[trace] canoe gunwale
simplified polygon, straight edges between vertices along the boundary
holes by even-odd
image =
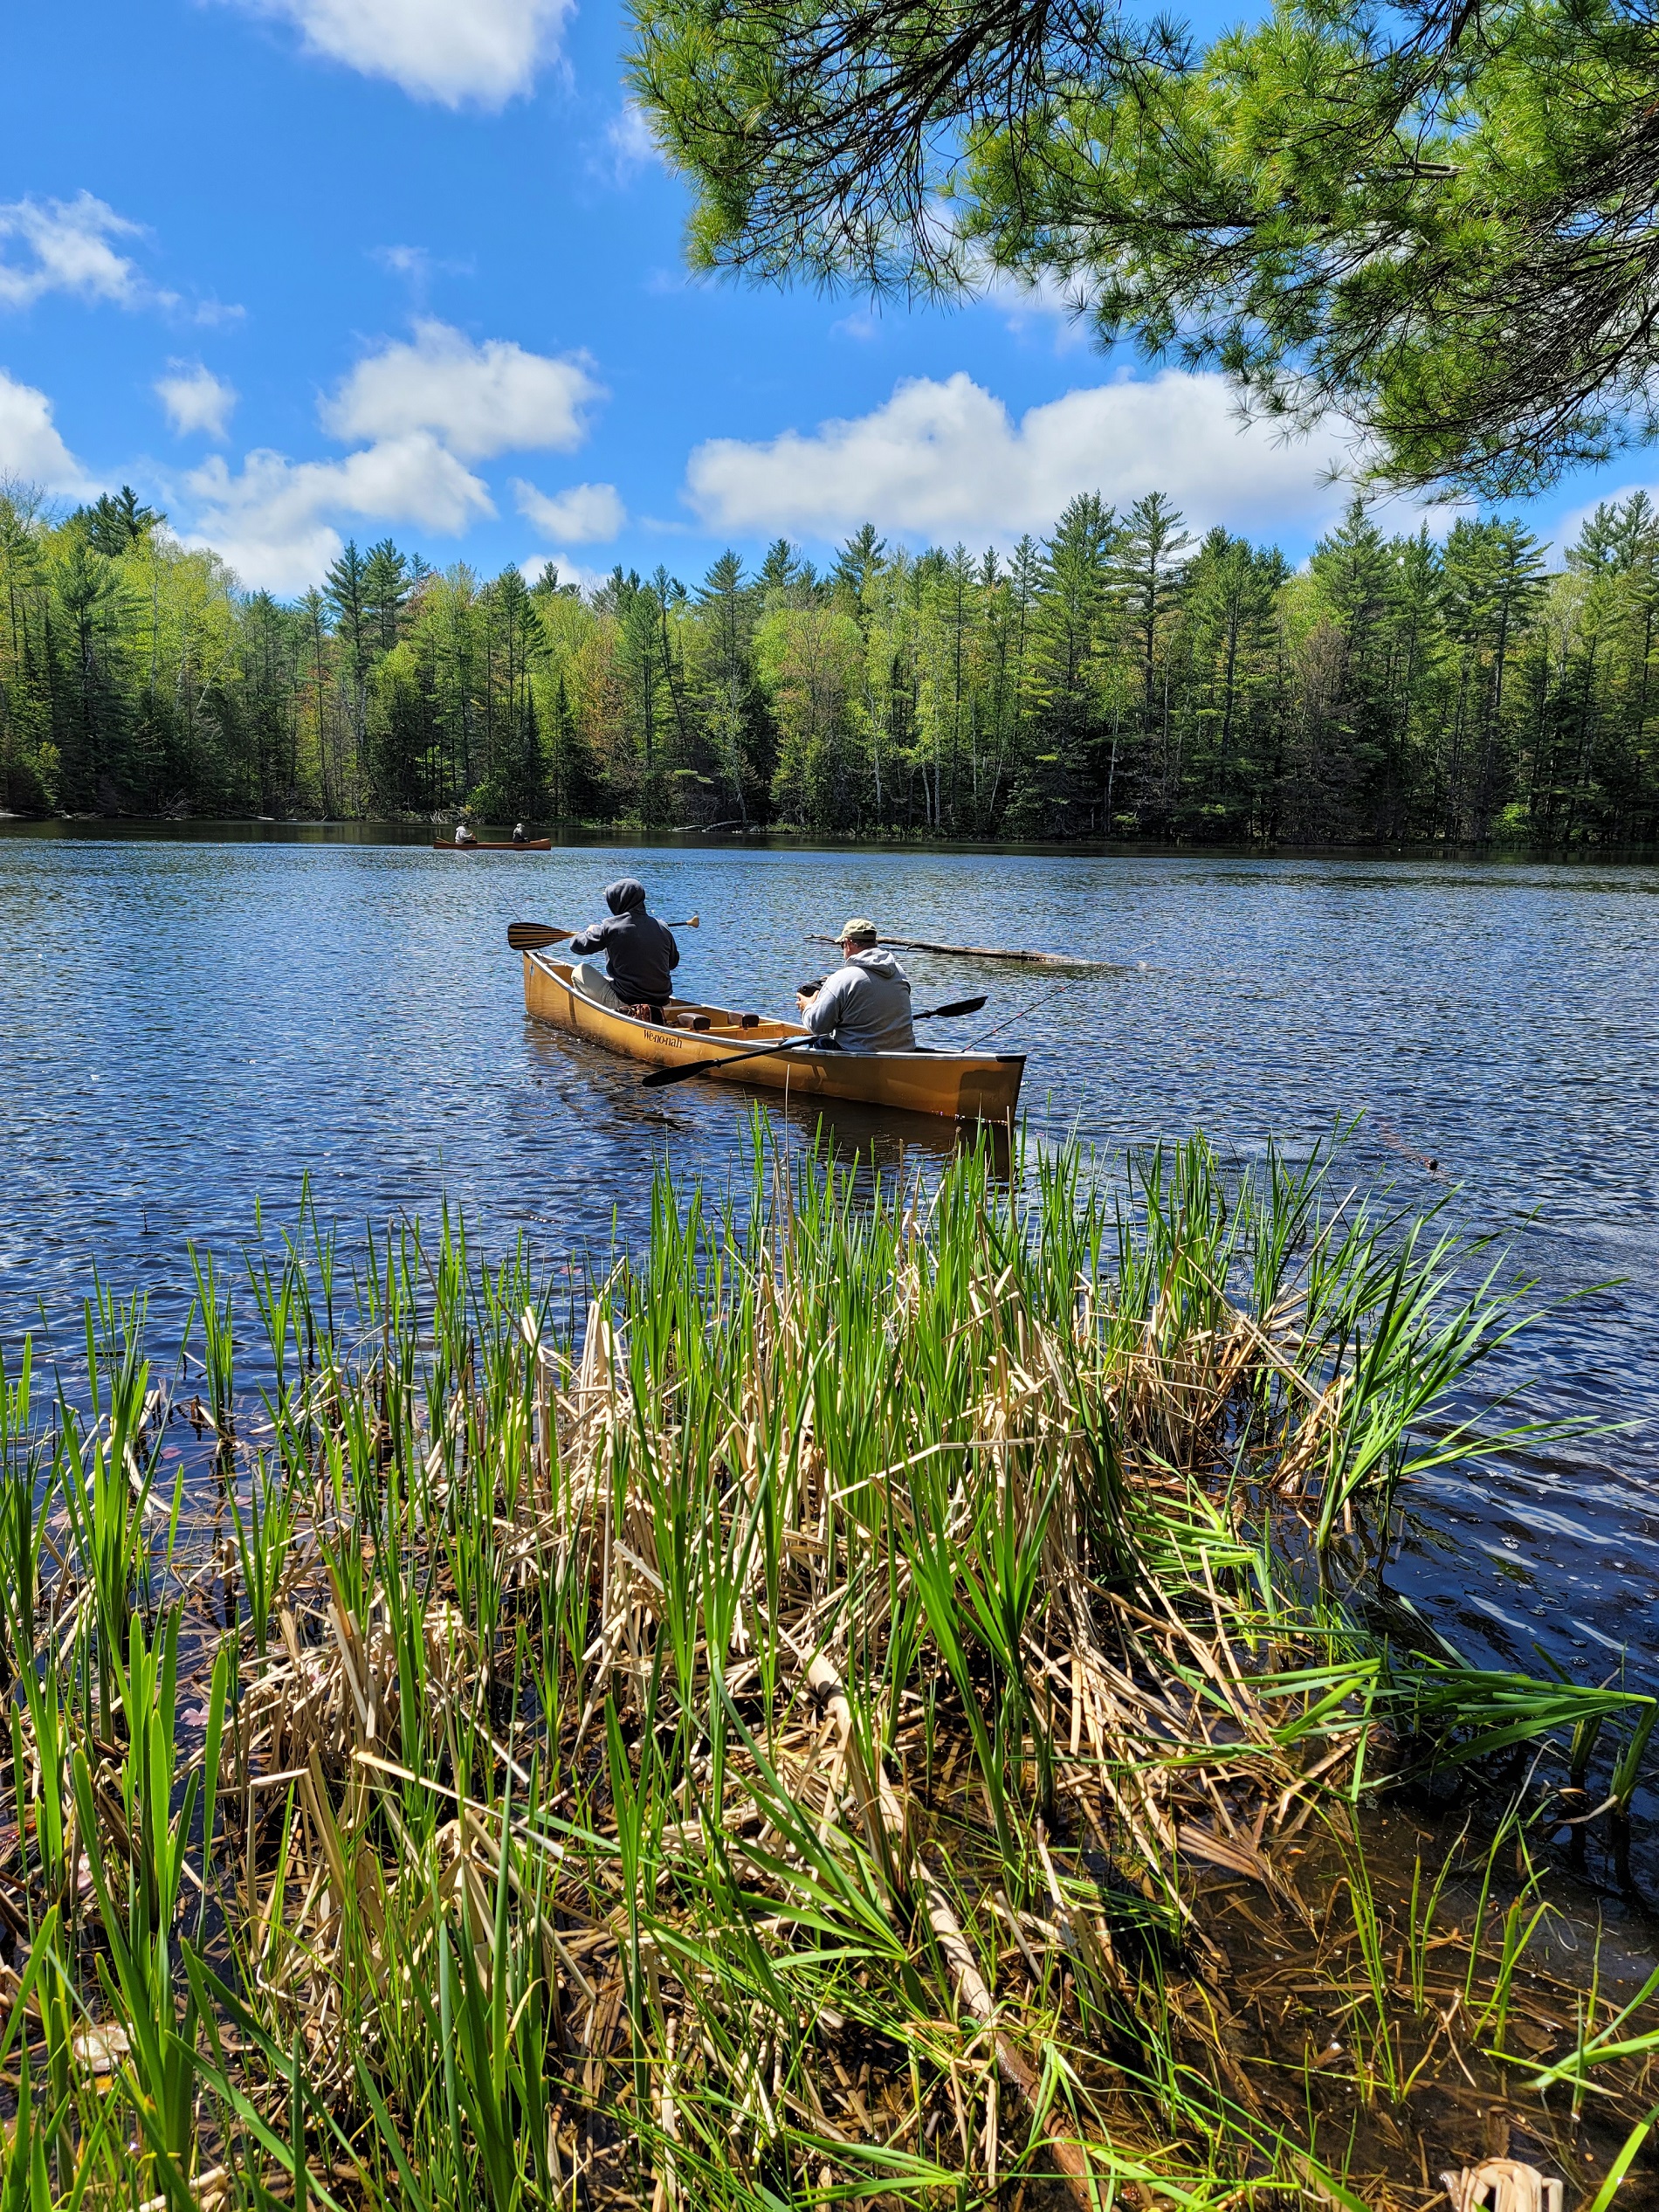
[[[647,1021],[598,1004],[571,985],[569,966],[528,949],[523,953],[527,1013],[615,1054],[654,1067],[693,1067],[712,1079],[930,1116],[1002,1123],[1016,1107],[1026,1057],[1023,1053],[917,1050],[906,1052],[855,1054],[797,1044],[788,1051],[774,1049],[810,1034],[799,1024],[769,1021],[759,1037],[740,1029],[729,1009],[681,1001],[669,1002],[677,1010],[719,1016],[718,1026],[695,1030]],[[537,1004],[531,978],[537,973],[556,989],[554,1004]]]

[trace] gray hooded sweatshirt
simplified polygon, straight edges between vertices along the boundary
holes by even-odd
[[[891,953],[879,947],[850,954],[844,965],[830,975],[811,1002],[803,1017],[807,1027],[818,1036],[833,1032],[842,1050],[860,1053],[915,1050],[909,981]]]

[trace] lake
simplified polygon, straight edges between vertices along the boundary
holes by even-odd
[[[1034,1134],[1052,1140],[1072,1130],[1107,1153],[1202,1128],[1229,1159],[1257,1159],[1271,1140],[1297,1154],[1363,1113],[1344,1150],[1344,1180],[1448,1209],[1460,1227],[1499,1233],[1552,1310],[1504,1360],[1525,1418],[1587,1416],[1628,1427],[1497,1467],[1463,1468],[1411,1493],[1406,1546],[1389,1577],[1474,1659],[1538,1670],[1539,1650],[1580,1678],[1659,1679],[1659,867],[1393,859],[572,844],[540,856],[442,855],[394,832],[0,824],[1,1340],[11,1360],[26,1328],[64,1334],[93,1278],[149,1293],[154,1349],[169,1357],[189,1302],[189,1238],[224,1256],[293,1221],[303,1177],[356,1249],[365,1223],[458,1207],[487,1251],[523,1238],[548,1264],[640,1231],[659,1159],[725,1186],[748,1139],[745,1094],[698,1083],[643,1092],[634,1068],[527,1022],[505,926],[519,916],[573,925],[600,916],[606,880],[640,873],[664,917],[701,916],[682,937],[682,991],[778,1012],[830,954],[808,937],[864,912],[893,934],[1068,950],[1120,964],[1082,977],[906,954],[919,1005],[988,989],[978,1023],[1029,1051],[1024,1101]],[[944,1156],[942,1136],[840,1118],[838,1141],[871,1146],[890,1171]]]

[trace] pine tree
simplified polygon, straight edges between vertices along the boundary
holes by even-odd
[[[56,718],[66,741],[62,748],[65,778],[80,800],[103,808],[120,795],[124,698],[114,665],[120,633],[120,582],[114,562],[93,548],[88,534],[68,530],[54,580],[59,634],[62,644],[61,684],[67,712]]]
[[[335,634],[343,648],[341,672],[356,756],[361,760],[366,746],[368,682],[370,665],[368,609],[367,596],[367,564],[353,538],[327,574],[326,596],[334,613]]]
[[[1111,593],[1119,529],[1114,513],[1095,494],[1084,494],[1070,501],[1042,551],[1042,564],[1031,621],[1028,679],[1040,721],[1040,749],[1027,758],[1015,811],[1021,828],[1053,833],[1083,824],[1098,830],[1118,800],[1118,742],[1122,708],[1109,649],[1113,624]]]
[[[1183,611],[1189,738],[1174,808],[1181,830],[1247,838],[1259,834],[1271,805],[1274,764],[1266,757],[1279,672],[1277,600],[1289,568],[1276,550],[1257,551],[1218,527],[1207,535],[1187,573]]]
[[[1138,662],[1139,772],[1143,803],[1153,827],[1162,831],[1172,825],[1181,777],[1179,759],[1174,750],[1167,645],[1178,608],[1191,536],[1182,527],[1182,517],[1160,493],[1153,493],[1135,501],[1112,548],[1113,577]]]
[[[749,827],[752,789],[768,789],[773,765],[766,739],[766,715],[754,674],[753,651],[755,595],[746,587],[740,556],[728,549],[712,563],[698,591],[692,635],[694,660],[691,679],[712,752],[730,791],[740,827]]]
[[[141,504],[132,486],[124,484],[117,495],[102,494],[93,506],[78,507],[69,519],[71,527],[81,529],[93,549],[109,558],[119,558],[168,520],[166,514]]]
[[[1453,748],[1446,769],[1443,826],[1447,837],[1487,838],[1497,811],[1506,803],[1518,763],[1512,711],[1506,720],[1506,691],[1515,654],[1543,585],[1544,567],[1539,543],[1517,522],[1458,520],[1449,535],[1442,562],[1442,603],[1448,632],[1460,650]]]
[[[361,592],[363,622],[377,654],[388,653],[399,643],[403,615],[410,596],[411,582],[404,558],[389,537],[371,548],[361,574]]]

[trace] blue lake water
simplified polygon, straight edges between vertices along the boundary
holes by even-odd
[[[988,989],[983,1017],[1029,1051],[1024,1105],[1040,1138],[1077,1131],[1106,1153],[1201,1127],[1230,1158],[1256,1158],[1271,1140],[1299,1152],[1360,1113],[1344,1176],[1425,1203],[1447,1196],[1459,1226],[1500,1232],[1541,1300],[1566,1299],[1504,1360],[1527,1418],[1589,1415],[1627,1428],[1502,1466],[1458,1470],[1414,1493],[1405,1551],[1390,1575],[1471,1657],[1535,1668],[1537,1645],[1582,1679],[1628,1666],[1649,1687],[1659,1671],[1659,867],[1381,859],[569,844],[544,856],[453,856],[375,833],[0,826],[0,1344],[70,1326],[96,1266],[114,1288],[148,1292],[155,1347],[169,1352],[189,1306],[188,1238],[233,1257],[255,1231],[292,1222],[303,1176],[351,1245],[366,1224],[457,1205],[488,1251],[524,1238],[549,1264],[644,1226],[653,1167],[665,1155],[723,1186],[748,1140],[744,1094],[698,1083],[642,1092],[635,1069],[528,1022],[504,927],[517,916],[575,925],[602,913],[601,885],[622,872],[644,874],[658,913],[702,918],[683,938],[682,992],[781,1012],[828,954],[807,938],[863,911],[892,934],[1074,951],[1121,964],[1081,978],[907,954],[919,1004]],[[836,1133],[893,1167],[942,1155],[942,1137],[843,1116]]]

